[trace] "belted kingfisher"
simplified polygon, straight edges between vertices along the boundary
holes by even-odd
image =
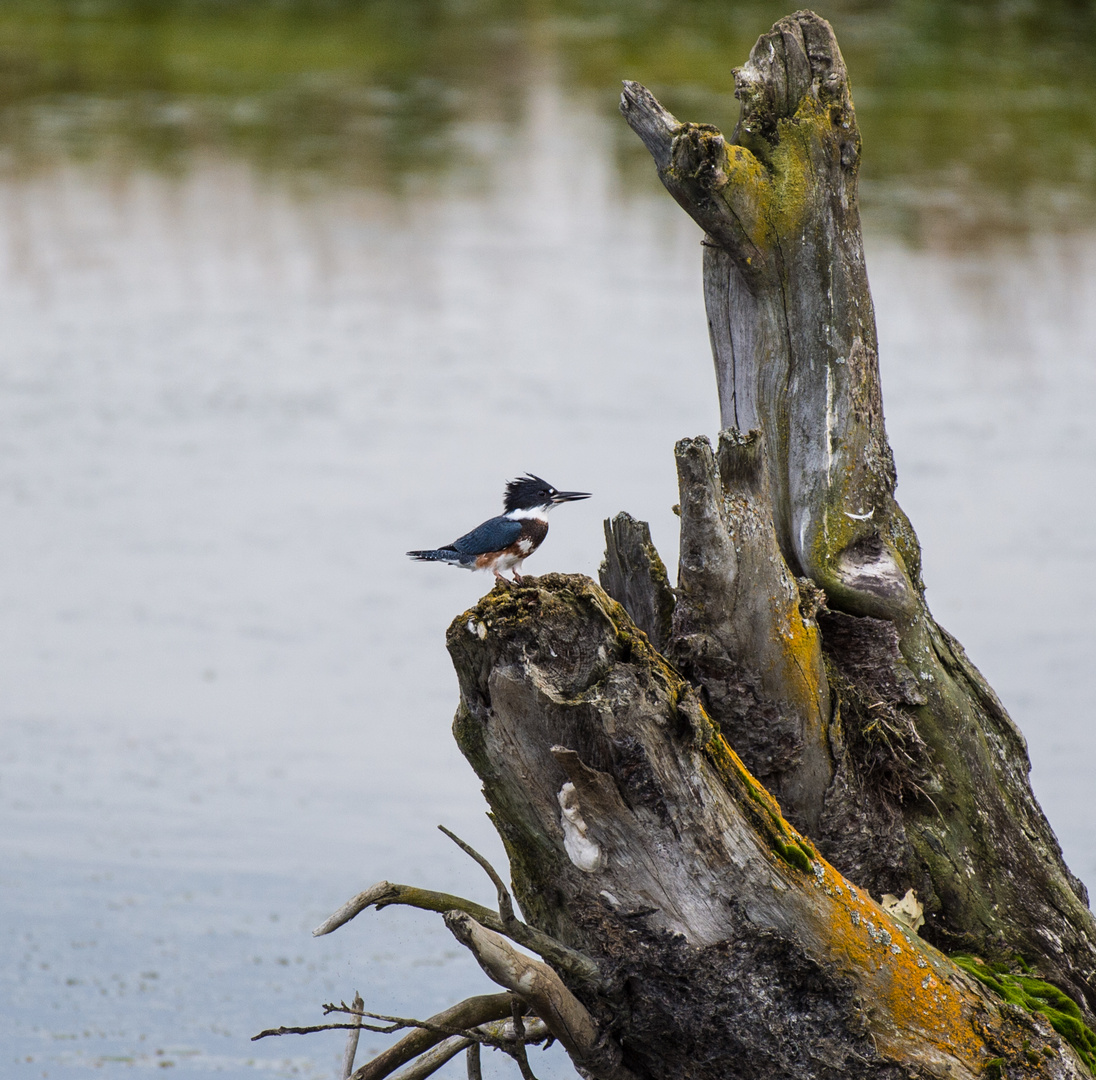
[[[529,473],[523,477],[508,481],[504,498],[504,514],[488,520],[447,546],[437,549],[406,552],[410,557],[422,561],[439,561],[473,570],[483,569],[492,571],[496,579],[509,583],[502,575],[503,571],[511,570],[515,582],[521,583],[522,577],[518,572],[524,560],[540,546],[548,532],[547,513],[557,504],[589,498],[589,493],[559,491],[538,476]]]

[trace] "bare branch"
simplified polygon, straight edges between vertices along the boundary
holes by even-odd
[[[351,1016],[356,1016],[360,1017],[366,1015],[364,1011],[364,1001],[360,1010],[356,1004],[348,1007],[344,1001],[337,1006],[332,1003],[325,1003],[321,1006],[325,1016],[331,1013],[344,1013]]]
[[[522,1022],[520,1037],[514,1026],[512,1018],[502,1021],[497,1021],[482,1025],[474,1031],[481,1035],[482,1044],[502,1049],[520,1039],[523,1045],[536,1044],[550,1040],[552,1036],[546,1024],[538,1017],[526,1014]],[[519,1002],[518,1009],[522,1007]]]
[[[529,1004],[563,1045],[576,1064],[592,1075],[610,1080],[630,1080],[632,1074],[620,1063],[622,1054],[619,1046],[601,1035],[589,1012],[548,965],[519,952],[500,934],[482,926],[464,912],[452,911],[445,914],[445,923],[455,937],[471,951],[489,978],[511,990]]]
[[[362,1023],[362,1017],[358,1016],[357,1021],[349,1035],[344,1053],[342,1080],[348,1080],[353,1071]],[[354,1009],[359,1013],[364,1009],[364,1001],[356,990],[352,1005]]]
[[[488,860],[446,827],[438,824],[438,829],[481,866],[488,875],[496,887],[497,892],[500,916],[504,924],[508,927],[516,921],[512,899],[509,892],[500,876]]]
[[[360,997],[352,1008],[343,1002],[338,1005],[327,1003],[321,1005],[325,1015],[343,1013],[360,1019],[364,1017],[385,1022],[385,1027],[374,1027],[364,1024],[367,1029],[386,1034],[408,1029],[420,1029],[444,1037],[458,1034],[467,1041],[486,1044],[499,1049],[507,1050],[516,1037],[511,1029],[506,1029],[509,1033],[497,1034],[495,1030],[504,1031],[496,1024],[484,1024],[476,1028],[456,1029],[449,1023],[438,1023],[433,1020],[422,1021],[416,1018],[376,1013],[357,1008]],[[511,1010],[526,1008],[520,999],[511,994]],[[346,1027],[349,1025],[327,1025],[327,1027]],[[540,1038],[549,1035],[546,1028]],[[524,1041],[538,1041],[538,1038],[531,1038]]]
[[[466,913],[483,926],[508,937],[539,955],[554,966],[577,980],[597,985],[600,981],[600,970],[592,959],[564,945],[549,935],[514,918],[512,922],[505,922],[497,912],[455,895],[382,881],[372,886],[349,901],[312,932],[314,936],[322,936],[340,927],[370,906],[376,906],[378,910],[389,905],[406,905],[443,914],[454,910]]]
[[[366,1029],[388,1034],[407,1029],[423,1030],[444,1038],[458,1034],[467,1041],[485,1043],[495,1047],[494,1036],[484,1033],[486,1025],[473,1029],[455,1029],[450,1025],[438,1024],[430,1020],[420,1020],[416,1018],[396,1016],[365,1011],[359,1014],[344,1006],[340,1007],[325,1003],[323,1007],[325,1014],[332,1012],[345,1012],[351,1015],[367,1017],[385,1022],[385,1027],[380,1027],[362,1024]],[[293,1031],[309,1033],[311,1028],[283,1029],[286,1033]],[[351,1026],[334,1024],[322,1028],[347,1028]],[[498,1048],[505,1049],[501,1044]]]
[[[479,1044],[470,1044],[467,1049],[466,1060],[467,1080],[483,1080],[481,1064],[481,1053]]]
[[[396,1043],[356,1070],[350,1080],[381,1080],[401,1066],[429,1050],[450,1036],[464,1032],[486,1022],[509,1018],[511,1011],[511,994],[500,993],[469,998],[435,1015],[425,1022],[415,1021],[407,1022],[404,1026],[414,1025],[416,1029],[410,1032]]]
[[[598,1040],[597,1028],[586,1009],[564,985],[557,974],[546,965],[519,952],[501,935],[485,928],[465,913],[453,911],[445,915],[445,923],[455,937],[471,951],[485,972],[492,980],[516,993],[537,1012],[569,1051],[573,1048],[580,1053]]]
[[[495,914],[483,906],[454,895],[381,881],[375,884],[348,901],[312,932],[313,936],[323,936],[340,927],[370,906],[376,906],[378,910],[391,904],[411,906],[440,913],[453,909],[466,911],[478,920],[490,918]]]
[[[522,1016],[522,1009],[516,997],[512,1005],[512,1022],[515,1036],[513,1049],[510,1054],[517,1064],[523,1080],[537,1080],[532,1072],[525,1049],[525,1041],[526,1031]]]
[[[463,1050],[473,1046],[478,1050],[480,1044],[458,1035],[447,1038],[417,1058],[399,1072],[392,1075],[391,1080],[422,1080],[435,1072]]]
[[[250,1041],[257,1041],[263,1038],[291,1034],[309,1034],[329,1030],[353,1030],[362,1028],[384,1034],[389,1034],[405,1025],[380,1027],[363,1023],[354,1024],[348,1023],[326,1024],[296,1027],[282,1026],[275,1029],[267,1029],[252,1037]]]
[[[413,1018],[398,1017],[367,1012],[363,1015],[379,1020],[392,1022],[388,1031],[407,1029],[420,1029],[442,1037],[448,1037],[457,1033],[467,1041],[482,1042],[495,1046],[494,1036],[484,1033],[483,1028],[465,1029],[455,1029],[450,1025],[440,1025],[430,1020],[424,1021]]]
[[[506,1020],[483,1025],[468,1033],[480,1036],[475,1042],[464,1036],[452,1036],[422,1055],[408,1066],[392,1076],[390,1080],[424,1080],[462,1050],[467,1050],[469,1054],[475,1053],[478,1064],[481,1042],[501,1049],[513,1056],[515,1037],[512,1021]],[[547,1027],[542,1021],[534,1018],[526,1027],[520,1046],[523,1054],[525,1044],[542,1042],[551,1037]]]
[[[650,152],[660,170],[666,169],[670,163],[673,138],[681,126],[675,117],[664,108],[646,88],[637,82],[625,80],[620,102],[620,110],[626,121],[639,137]]]

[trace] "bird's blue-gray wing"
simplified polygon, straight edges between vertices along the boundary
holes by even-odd
[[[468,557],[502,550],[514,543],[522,533],[522,523],[503,516],[499,516],[488,520],[452,543],[450,547]]]

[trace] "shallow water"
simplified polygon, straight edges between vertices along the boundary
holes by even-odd
[[[341,1034],[247,1042],[261,1027],[321,1021],[320,1002],[362,994],[377,1011],[421,1015],[486,986],[482,974],[431,916],[386,909],[316,941],[308,931],[354,892],[385,876],[492,900],[491,884],[433,827],[441,821],[502,863],[475,780],[448,735],[457,692],[442,640],[447,623],[487,589],[485,577],[408,562],[404,550],[446,541],[497,510],[503,480],[527,469],[596,496],[554,514],[551,537],[527,569],[597,572],[603,518],[623,509],[648,520],[666,562],[675,560],[673,440],[718,428],[700,287],[700,234],[651,178],[621,180],[613,120],[545,72],[523,94],[521,122],[486,133],[507,152],[488,155],[474,184],[456,170],[400,194],[326,182],[312,189],[216,149],[194,154],[181,172],[68,159],[0,181],[0,679],[2,683],[0,886],[0,1033],[7,1076],[54,1077],[174,1065],[174,1074],[333,1076],[342,1050]],[[889,427],[900,473],[899,498],[922,538],[930,604],[993,684],[1030,741],[1035,787],[1076,873],[1096,887],[1088,763],[1096,750],[1091,714],[1093,477],[1096,473],[1096,233],[1035,231],[958,250],[929,226],[909,248],[881,212],[866,223]],[[569,1072],[557,1056],[544,1075]],[[386,1042],[363,1037],[362,1055]]]

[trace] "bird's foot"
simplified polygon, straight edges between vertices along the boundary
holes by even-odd
[[[524,582],[524,576],[512,570],[514,582],[520,585]]]

